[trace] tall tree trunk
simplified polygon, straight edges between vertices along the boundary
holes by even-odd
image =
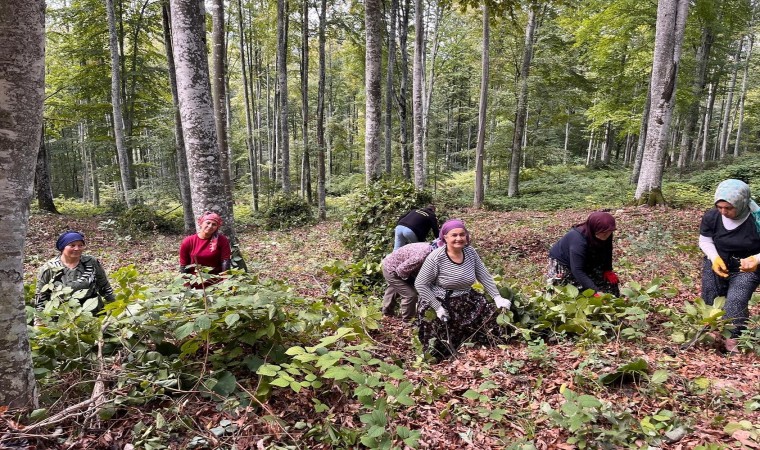
[[[423,96],[422,113],[422,137],[423,159],[424,164],[423,169],[423,175],[426,180],[427,176],[427,165],[428,131],[430,119],[430,107],[434,85],[435,75],[435,65],[439,44],[439,35],[440,23],[442,16],[442,8],[439,3],[435,9],[435,13],[434,28],[432,33],[433,39],[431,53],[429,60],[425,59],[425,66],[430,66],[427,71],[423,66],[423,72],[426,73]]]
[[[302,130],[303,152],[301,186],[302,195],[306,197],[308,203],[312,203],[311,173],[310,168],[308,130],[309,120],[308,97],[309,50],[308,8],[309,4],[308,0],[302,0],[302,25],[301,68],[301,87],[302,109]]]
[[[326,191],[325,187],[326,177],[326,168],[325,153],[326,149],[324,124],[325,120],[325,90],[326,86],[325,47],[326,37],[325,33],[326,21],[326,0],[320,0],[319,25],[319,75],[317,105],[317,122],[316,126],[318,151],[318,188],[317,188],[319,219],[326,220]]]
[[[694,81],[692,87],[692,98],[691,103],[685,117],[683,133],[680,146],[680,150],[677,167],[681,169],[686,167],[690,158],[693,144],[694,130],[699,119],[699,111],[706,81],[706,70],[714,40],[714,34],[711,26],[707,25],[702,28],[701,44],[697,51],[696,62],[696,71]]]
[[[195,0],[170,0],[171,12],[173,52],[176,70],[178,96],[189,169],[191,194],[194,214],[197,217],[207,210],[215,211],[224,219],[223,230],[233,245],[237,244],[230,192],[224,186],[219,149],[217,142],[211,93],[207,53],[201,26],[204,19]]]
[[[537,6],[533,3],[528,12],[528,20],[526,26],[524,45],[521,65],[519,77],[519,85],[517,103],[517,109],[515,117],[515,127],[512,144],[512,154],[510,166],[510,172],[508,188],[508,197],[514,197],[519,195],[519,176],[522,150],[521,141],[525,128],[527,112],[528,88],[528,79],[531,62],[533,54],[533,44],[537,18],[536,10]]]
[[[744,69],[742,82],[739,103],[739,119],[738,119],[736,135],[734,149],[733,153],[735,157],[738,157],[740,153],[740,144],[744,118],[744,105],[747,88],[747,84],[750,59],[752,52],[754,36],[751,32],[748,36],[747,52],[744,65]]]
[[[606,121],[604,128],[604,135],[602,143],[602,150],[600,159],[602,164],[609,164],[610,160],[610,156],[611,138],[611,125],[610,121]]]
[[[742,44],[740,41],[733,59],[733,65],[731,78],[727,90],[727,96],[723,113],[723,117],[720,138],[719,151],[720,159],[724,159],[727,153],[728,145],[728,139],[731,129],[731,125],[729,119],[733,104],[733,95],[735,89]]]
[[[401,59],[400,66],[401,78],[400,76],[399,92],[396,98],[398,107],[399,123],[400,128],[399,133],[400,139],[402,172],[404,179],[411,180],[411,174],[408,131],[408,109],[407,96],[409,72],[408,67],[408,53],[407,48],[409,24],[409,18],[411,6],[411,0],[404,0],[404,7],[399,10],[399,47]]]
[[[386,85],[385,144],[385,173],[390,174],[392,170],[392,129],[394,92],[393,87],[394,79],[396,44],[396,25],[398,10],[398,0],[391,0],[391,6],[389,14],[388,52],[386,76]]]
[[[569,113],[568,115],[568,119],[566,120],[565,129],[565,133],[563,151],[563,165],[567,165],[569,155],[568,151],[568,147],[570,130],[570,126]]]
[[[381,110],[381,72],[382,38],[381,26],[382,22],[382,4],[380,0],[365,0],[365,9],[366,50],[365,61],[366,104],[365,117],[365,176],[367,184],[380,176],[381,170],[380,166]]]
[[[486,118],[489,77],[489,70],[490,30],[488,2],[484,2],[483,5],[482,21],[483,31],[481,75],[477,141],[475,155],[475,173],[474,208],[481,208],[483,204],[485,192],[484,179],[485,136],[487,122]]]
[[[55,214],[60,214],[54,203],[50,175],[50,169],[49,156],[47,153],[44,138],[44,129],[42,130],[40,141],[39,152],[37,158],[35,172],[35,178],[36,198],[38,203],[38,207],[43,211],[49,212]]]
[[[252,86],[250,86],[248,74],[249,66],[246,61],[251,57],[247,53],[243,23],[243,15],[242,0],[237,0],[238,12],[238,25],[239,49],[241,57],[241,65],[243,82],[244,104],[246,120],[246,147],[248,154],[251,183],[252,207],[254,211],[259,211],[258,180],[258,165],[256,149],[254,145],[253,136],[253,123],[251,109]]]
[[[660,0],[658,6],[655,41],[655,49],[651,79],[652,106],[649,117],[646,142],[640,174],[635,195],[636,203],[653,205],[664,203],[662,192],[663,161],[676,93],[677,75],[681,52],[683,38],[689,4],[689,0]]]
[[[651,81],[647,89],[647,96],[642,114],[641,124],[640,126],[638,140],[634,157],[634,163],[630,179],[630,184],[637,184],[639,177],[645,147],[649,116],[651,108]]]
[[[423,70],[423,56],[425,51],[424,42],[423,0],[415,0],[415,33],[413,67],[413,86],[412,90],[413,108],[414,170],[414,184],[417,190],[421,190],[425,188],[425,176],[423,139],[423,123],[422,119],[424,71]]]
[[[707,150],[709,143],[710,126],[712,119],[712,114],[714,107],[714,102],[716,97],[715,92],[715,82],[709,83],[708,95],[708,99],[703,122],[703,133],[701,150],[700,155],[702,164],[707,161]]]
[[[291,191],[290,176],[290,168],[288,114],[287,58],[288,24],[288,15],[289,11],[288,0],[278,0],[277,21],[277,68],[279,107],[279,116],[277,125],[278,133],[277,147],[281,157],[281,176],[282,190],[285,195],[289,195]]]
[[[164,0],[162,7],[163,33],[165,44],[169,78],[174,110],[175,151],[177,167],[177,173],[180,196],[183,208],[184,234],[188,235],[195,233],[195,221],[193,213],[191,191],[186,152],[181,119],[177,89],[176,71],[174,61],[171,31],[170,18],[169,0]]]
[[[0,217],[9,224],[4,233],[4,243],[0,248],[0,326],[3,332],[0,348],[0,404],[12,408],[37,408],[37,391],[27,330],[23,282],[24,278],[23,255],[28,226],[29,206],[32,197],[34,170],[40,146],[44,94],[45,44],[45,3],[41,0],[7,0],[0,3],[0,105],[0,173]]]
[[[212,88],[214,107],[214,114],[217,143],[219,150],[221,171],[225,189],[229,192],[228,199],[232,202],[232,187],[230,171],[230,152],[228,142],[227,120],[226,65],[225,23],[224,12],[224,0],[212,0],[211,6],[212,24],[212,57],[213,65]],[[227,207],[232,211],[232,204]]]
[[[129,158],[128,150],[125,144],[124,124],[122,108],[121,75],[121,69],[113,0],[106,0],[106,8],[109,33],[109,42],[111,58],[111,97],[113,116],[113,125],[114,137],[116,146],[122,185],[124,192],[124,197],[127,207],[131,207],[133,203],[131,196],[131,192],[134,188],[132,171],[132,167]]]

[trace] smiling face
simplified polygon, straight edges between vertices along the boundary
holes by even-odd
[[[444,237],[447,247],[454,249],[460,249],[464,248],[467,244],[467,231],[463,228],[454,228],[447,233]]]
[[[728,219],[732,219],[736,218],[737,212],[736,208],[730,203],[726,201],[721,200],[721,201],[716,202],[715,206],[721,214]]]
[[[82,240],[78,240],[70,243],[66,245],[62,251],[62,256],[65,261],[79,261],[85,248],[86,248],[86,244]]]
[[[198,233],[198,236],[203,239],[208,239],[218,230],[219,226],[216,221],[210,220],[204,220],[200,225]]]

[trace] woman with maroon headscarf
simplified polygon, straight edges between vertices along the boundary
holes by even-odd
[[[211,268],[210,273],[216,275],[228,270],[231,265],[231,249],[229,241],[225,236],[218,232],[223,222],[218,214],[211,212],[205,212],[198,220],[198,232],[185,238],[182,242],[179,251],[180,271],[184,273],[196,273],[195,266],[203,266]],[[212,284],[208,281],[193,287],[200,287]]]
[[[616,227],[615,220],[613,216],[605,212],[595,212],[590,214],[586,221],[576,225],[551,247],[549,254],[549,262],[547,277],[552,284],[559,285],[571,284],[582,290],[591,289],[598,292],[610,293],[615,296],[619,296],[618,277],[612,269],[612,237]]]

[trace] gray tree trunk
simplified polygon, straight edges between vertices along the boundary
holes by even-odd
[[[288,112],[287,60],[288,22],[288,10],[289,12],[288,0],[278,0],[277,19],[277,69],[279,108],[279,116],[277,124],[277,149],[281,156],[281,180],[283,193],[287,195],[291,193],[290,170]]]
[[[391,0],[391,6],[388,17],[389,18],[388,51],[386,76],[385,139],[385,173],[390,174],[392,170],[392,127],[393,115],[394,89],[393,90],[394,79],[396,44],[396,26],[398,10],[398,0]]]
[[[382,4],[380,0],[365,0],[365,9],[366,51],[365,60],[366,106],[365,115],[365,176],[367,184],[381,175],[381,154],[380,150],[381,130],[381,113],[382,109],[381,100],[381,89],[382,23]]]
[[[643,158],[645,144],[648,125],[649,115],[651,108],[651,82],[647,89],[647,97],[642,114],[642,116],[637,145],[635,154],[633,158],[634,162],[630,179],[630,184],[637,184]]]
[[[696,62],[696,71],[694,81],[692,87],[692,96],[691,103],[685,117],[683,133],[680,145],[680,151],[677,166],[679,168],[683,168],[687,166],[690,159],[693,144],[694,132],[696,125],[699,120],[699,114],[700,104],[704,93],[704,89],[706,82],[706,70],[714,40],[714,34],[711,26],[706,25],[702,30],[701,44],[697,51]]]
[[[731,78],[728,86],[725,107],[723,110],[723,117],[720,138],[719,151],[720,159],[724,159],[727,154],[728,144],[728,139],[731,129],[730,121],[729,119],[733,104],[733,96],[736,85],[736,83],[740,56],[741,54],[741,40],[733,59],[733,65]]]
[[[224,7],[224,0],[212,0],[211,4],[212,26],[212,57],[213,65],[212,88],[214,107],[215,126],[220,158],[220,163],[224,188],[231,193],[227,196],[232,202],[232,187],[230,171],[230,151],[228,143],[227,115],[226,70],[226,53]],[[232,204],[228,207],[232,211]]]
[[[423,174],[424,178],[427,179],[428,131],[430,119],[430,105],[432,101],[432,96],[435,78],[435,65],[439,44],[439,36],[440,22],[442,18],[442,7],[438,4],[435,9],[432,47],[429,60],[426,57],[424,66],[425,79],[422,110],[422,128],[423,132],[422,141],[424,167]]]
[[[9,224],[4,233],[4,243],[0,249],[0,327],[3,331],[0,343],[0,404],[12,408],[37,408],[37,390],[28,335],[24,298],[24,280],[23,257],[29,217],[29,205],[32,197],[34,170],[40,146],[44,94],[45,44],[45,3],[41,0],[7,0],[0,3],[0,117],[0,185],[4,186],[0,192],[0,217]]]
[[[50,164],[44,140],[44,130],[41,135],[39,150],[36,163],[35,172],[35,189],[38,206],[41,210],[55,214],[60,214],[54,203],[50,175]]]
[[[318,202],[318,214],[320,220],[326,220],[326,190],[325,186],[326,176],[326,168],[325,153],[326,149],[324,124],[325,120],[325,100],[326,80],[325,51],[326,35],[325,31],[326,23],[326,0],[321,0],[320,3],[318,42],[319,48],[319,75],[317,105],[317,124],[316,124],[318,152],[318,186],[317,190]]]
[[[396,98],[398,108],[399,122],[400,128],[399,133],[400,139],[402,172],[404,179],[411,180],[411,170],[409,148],[408,125],[408,105],[407,98],[409,71],[408,68],[408,53],[407,49],[408,37],[410,7],[410,0],[405,0],[403,8],[400,8],[399,27],[399,32],[400,68],[401,76],[399,86],[399,92]]]
[[[223,231],[229,238],[233,245],[237,243],[229,190],[224,188],[221,161],[217,140],[209,76],[208,59],[202,31],[203,18],[195,0],[171,0],[172,41],[177,80],[177,88],[184,140],[187,154],[191,193],[194,214],[195,218],[208,210],[217,212],[224,220]]]
[[[252,207],[253,211],[259,211],[258,174],[258,164],[256,148],[254,144],[253,135],[253,129],[252,106],[251,101],[253,88],[249,83],[249,60],[250,54],[247,54],[243,24],[243,13],[242,0],[237,0],[238,12],[238,27],[239,49],[241,57],[241,65],[243,82],[244,104],[246,120],[246,147],[248,155],[251,181]]]
[[[703,128],[700,157],[703,164],[707,159],[707,150],[709,143],[710,126],[712,119],[712,114],[714,107],[714,102],[716,97],[715,92],[715,81],[709,84],[707,105],[703,121]]]
[[[568,148],[570,129],[570,125],[569,116],[567,121],[566,119],[565,129],[565,133],[563,151],[563,165],[566,165],[568,161]]]
[[[740,153],[740,144],[744,118],[744,105],[747,89],[747,84],[750,59],[752,52],[754,37],[753,33],[748,35],[748,43],[747,54],[745,59],[743,76],[739,102],[739,119],[738,119],[736,135],[734,149],[733,153],[735,157],[738,157]]]
[[[423,69],[424,41],[423,0],[415,0],[415,38],[414,42],[412,102],[413,110],[413,136],[414,182],[416,189],[421,190],[425,188],[425,182],[423,136],[423,113],[422,109],[423,105],[423,92],[424,74]]]
[[[174,62],[172,41],[171,34],[169,0],[164,0],[162,7],[163,32],[165,44],[169,77],[174,109],[175,152],[177,165],[177,173],[180,196],[183,208],[183,212],[184,234],[188,235],[195,232],[195,221],[192,208],[192,200],[190,188],[190,182],[188,170],[187,158],[182,127],[177,89],[176,71]]]
[[[661,190],[664,158],[672,112],[676,96],[677,75],[681,52],[683,38],[689,4],[689,0],[660,0],[658,7],[655,40],[655,49],[651,79],[652,106],[649,117],[646,141],[640,174],[635,195],[636,202],[652,205],[664,203]]]
[[[515,127],[512,144],[512,153],[508,189],[508,197],[514,197],[519,195],[519,177],[521,161],[522,148],[521,141],[525,128],[527,112],[528,88],[528,78],[533,52],[533,43],[537,20],[536,15],[536,5],[532,5],[528,12],[528,20],[526,26],[524,45],[521,65],[519,77],[519,85],[517,103],[517,109],[515,119]]]
[[[123,104],[121,88],[121,69],[113,0],[106,0],[106,8],[109,33],[109,43],[111,58],[111,96],[113,116],[113,125],[114,135],[125,202],[127,207],[131,207],[133,203],[131,196],[131,192],[134,188],[133,181],[132,169],[127,148],[125,142],[124,121],[122,104]]]
[[[474,208],[482,208],[485,193],[484,176],[485,136],[487,121],[486,115],[487,109],[490,58],[489,60],[490,40],[490,30],[488,2],[484,2],[482,7],[483,9],[482,17],[483,37],[482,48],[481,81],[479,103],[478,128],[475,155],[475,173]]]
[[[309,21],[308,10],[309,4],[308,0],[302,0],[302,34],[301,57],[301,87],[302,109],[302,134],[303,148],[301,182],[301,187],[302,197],[304,195],[310,205],[312,202],[312,195],[309,147],[308,132],[309,119],[308,98],[309,49]]]

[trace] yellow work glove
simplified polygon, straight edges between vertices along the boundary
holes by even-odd
[[[740,270],[743,272],[755,272],[758,267],[758,261],[755,256],[751,256],[740,260]]]
[[[719,277],[727,278],[729,275],[727,267],[723,260],[720,256],[716,256],[712,263],[712,269]]]

